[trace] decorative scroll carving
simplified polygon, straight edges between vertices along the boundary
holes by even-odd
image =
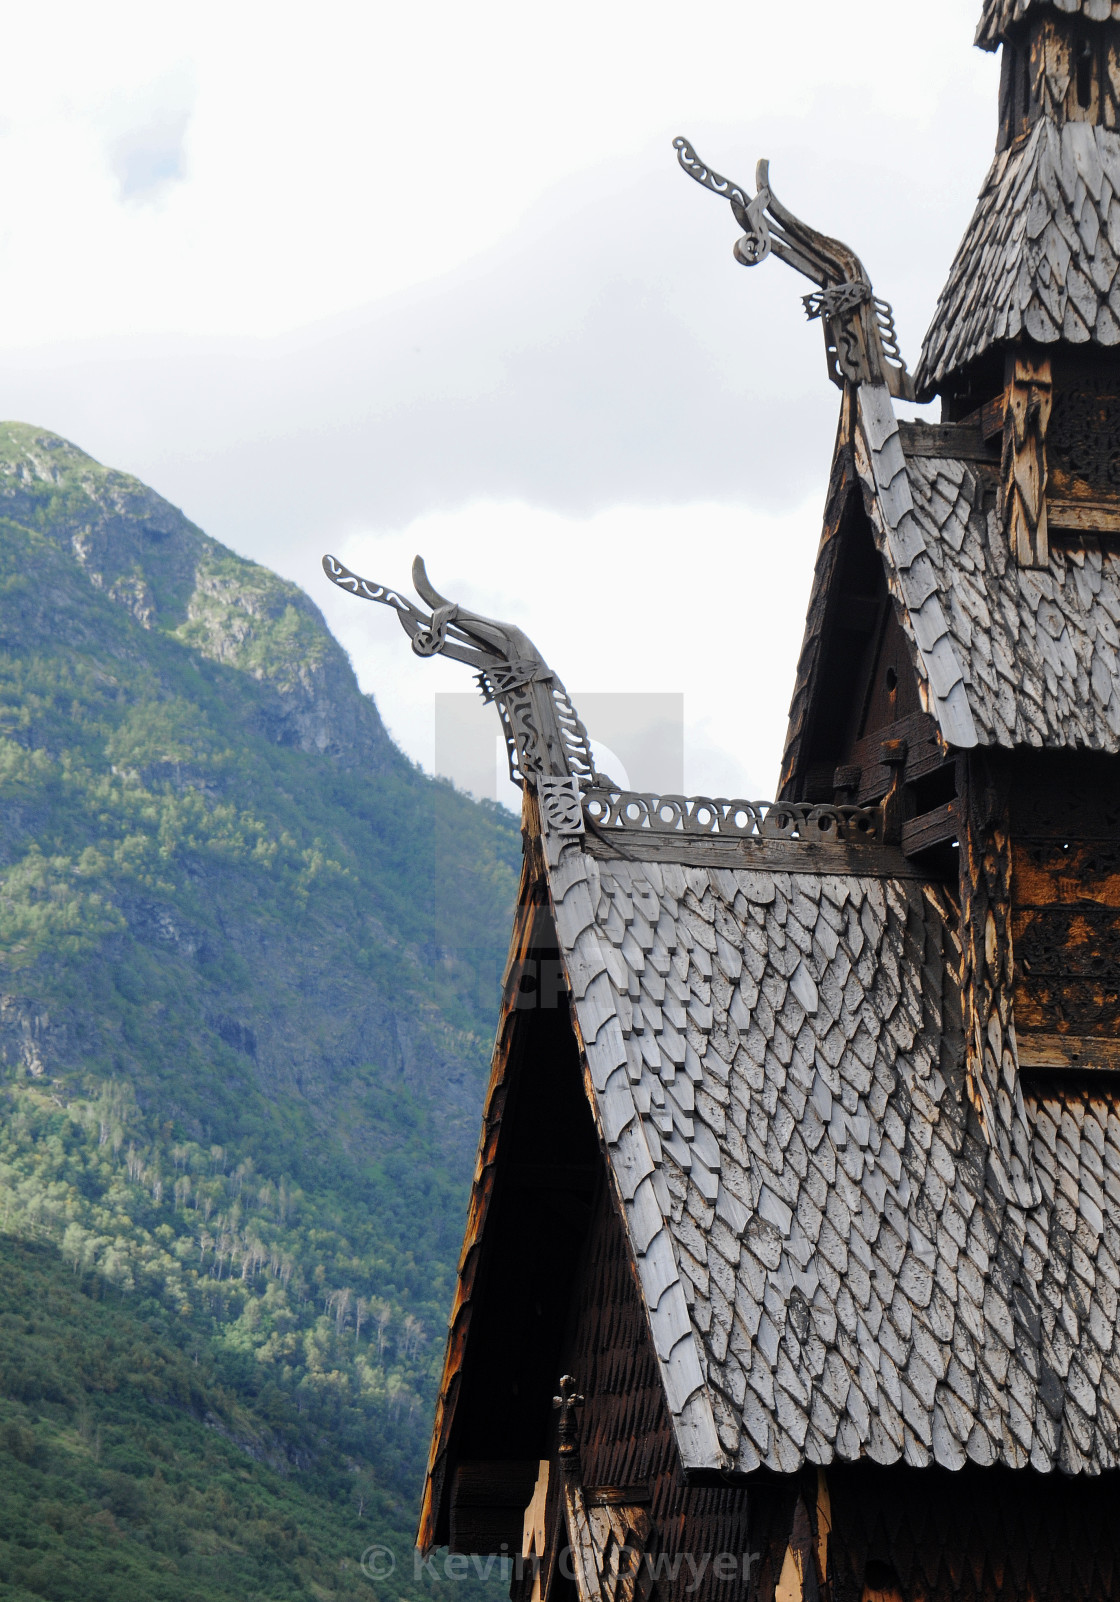
[[[1054,469],[1110,494],[1120,494],[1120,396],[1115,378],[1105,381],[1111,393],[1106,393],[1102,381],[1085,377],[1074,386],[1055,389],[1046,445]]]
[[[696,181],[719,196],[728,199],[737,222],[745,231],[745,237],[736,243],[735,256],[744,265],[757,265],[769,255],[772,243],[765,212],[769,195],[760,190],[753,198],[739,186],[704,165],[689,142],[681,136],[673,141],[680,165]]]
[[[556,777],[541,775],[537,781],[537,791],[540,804],[542,820],[546,826],[559,835],[582,835],[585,831],[581,794],[578,781],[575,777]]]
[[[1009,358],[1001,472],[1001,508],[1004,531],[1019,567],[1048,567],[1049,555],[1045,495],[1047,479],[1046,438],[1051,409],[1051,374],[1049,357],[1034,358],[1017,349]]]
[[[746,233],[734,246],[735,257],[744,266],[756,266],[772,253],[820,286],[818,292],[803,298],[808,318],[822,320],[830,377],[838,384],[886,384],[894,397],[914,400],[914,383],[901,357],[890,304],[874,296],[869,278],[858,257],[849,247],[814,230],[781,205],[770,187],[768,161],[757,163],[755,196],[705,165],[686,138],[679,137],[673,141],[681,167],[702,186],[728,200],[736,220]]]
[[[1014,957],[1012,931],[1012,858],[1008,810],[1008,786],[1000,764],[977,757],[970,769],[963,800],[960,863],[962,958],[961,990],[966,1052],[968,1094],[987,1140],[991,1165],[1008,1198],[1027,1208],[1041,1198],[1030,1152],[1030,1134],[1021,1090],[1013,1008]]]
[[[587,821],[602,831],[622,830],[651,834],[719,835],[818,842],[877,843],[882,839],[881,809],[876,807],[781,802],[774,803],[718,798],[662,795],[593,787],[585,794],[583,806]]]
[[[424,658],[439,653],[472,666],[485,701],[496,704],[505,736],[512,780],[539,788],[543,780],[552,780],[547,804],[541,792],[544,821],[567,820],[560,833],[582,833],[582,818],[573,818],[571,796],[577,796],[581,787],[611,782],[596,772],[588,735],[563,685],[542,658],[530,639],[516,627],[477,615],[440,595],[429,582],[422,558],[413,563],[413,585],[431,611],[427,613],[397,591],[358,576],[330,555],[323,557],[323,568],[330,580],[348,593],[392,607],[411,642],[413,651]]]

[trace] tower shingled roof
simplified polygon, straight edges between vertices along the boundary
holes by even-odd
[[[1108,25],[1120,20],[1120,0],[987,0],[975,40],[984,49],[1004,48],[997,151],[929,327],[915,378],[917,393],[927,399],[997,346],[1024,341],[1116,347],[1120,342],[1120,33]],[[1104,49],[1083,50],[1087,42],[1077,24],[1096,24]]]
[[[1040,118],[1027,140],[997,154],[937,305],[915,377],[920,395],[935,392],[948,374],[967,365],[999,342],[1027,337],[1039,343],[1099,344],[1110,348],[1120,343],[1120,134],[1085,122],[1058,124]]]
[[[1031,11],[1036,11],[1049,4],[1058,12],[1070,16],[1079,15],[1092,22],[1104,22],[1120,20],[1120,0],[985,0],[974,42],[978,47],[991,51],[997,49],[1009,30],[1024,20]]]

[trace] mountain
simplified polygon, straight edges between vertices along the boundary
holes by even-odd
[[[394,746],[313,603],[297,588],[218,545],[151,490],[42,429],[0,424],[0,1225],[19,1261],[55,1310],[35,1335],[62,1368],[92,1305],[142,1331],[204,1372],[198,1397],[176,1392],[183,1441],[202,1439],[280,1479],[304,1510],[304,1536],[348,1586],[371,1519],[403,1554],[409,1547],[520,855],[518,829],[507,813],[423,776]],[[0,1367],[0,1408],[16,1431],[72,1431],[92,1395],[80,1382],[44,1421]],[[322,1576],[302,1584],[293,1556],[285,1572],[293,1596],[333,1595]],[[414,1595],[410,1565],[378,1589]],[[19,1594],[77,1598],[82,1587],[36,1590],[25,1577]],[[191,1595],[258,1595],[231,1579],[229,1587]],[[225,1412],[201,1398],[208,1387],[226,1397]],[[138,1454],[136,1475],[151,1479],[152,1458]],[[112,1517],[128,1536],[128,1510]]]

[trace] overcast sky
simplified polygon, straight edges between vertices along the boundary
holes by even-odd
[[[0,61],[0,322],[2,415],[46,426],[151,484],[219,540],[299,581],[320,604],[404,749],[433,766],[433,696],[470,688],[462,668],[413,659],[390,613],[331,592],[317,566],[325,549],[376,579],[404,586],[417,549],[443,592],[526,628],[575,695],[652,691],[684,694],[684,780],[690,791],[759,796],[773,793],[839,400],[826,377],[819,325],[806,325],[799,298],[810,286],[775,260],[745,271],[731,257],[737,230],[727,206],[680,172],[670,141],[684,132],[712,166],[748,185],[765,155],[776,194],[809,223],[850,243],[895,311],[910,367],[993,150],[998,62],[970,48],[980,0],[764,0],[499,3],[138,4],[69,2],[8,12]]]

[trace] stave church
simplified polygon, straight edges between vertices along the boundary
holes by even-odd
[[[802,276],[839,398],[839,422],[777,797],[770,803],[626,791],[602,773],[565,687],[522,631],[447,601],[415,565],[416,601],[324,559],[334,583],[394,609],[417,654],[467,663],[498,714],[523,798],[523,870],[421,1514],[419,1547],[509,1556],[513,1602],[1100,1602],[1120,1588],[1120,0],[986,0],[975,43],[1002,56],[996,151],[913,372],[903,362],[891,313],[851,248],[812,229],[779,201],[761,162],[752,187],[725,179],[679,138],[681,169],[731,210],[737,262],[755,269],[774,257]],[[937,400],[941,421],[900,421],[900,403]]]

